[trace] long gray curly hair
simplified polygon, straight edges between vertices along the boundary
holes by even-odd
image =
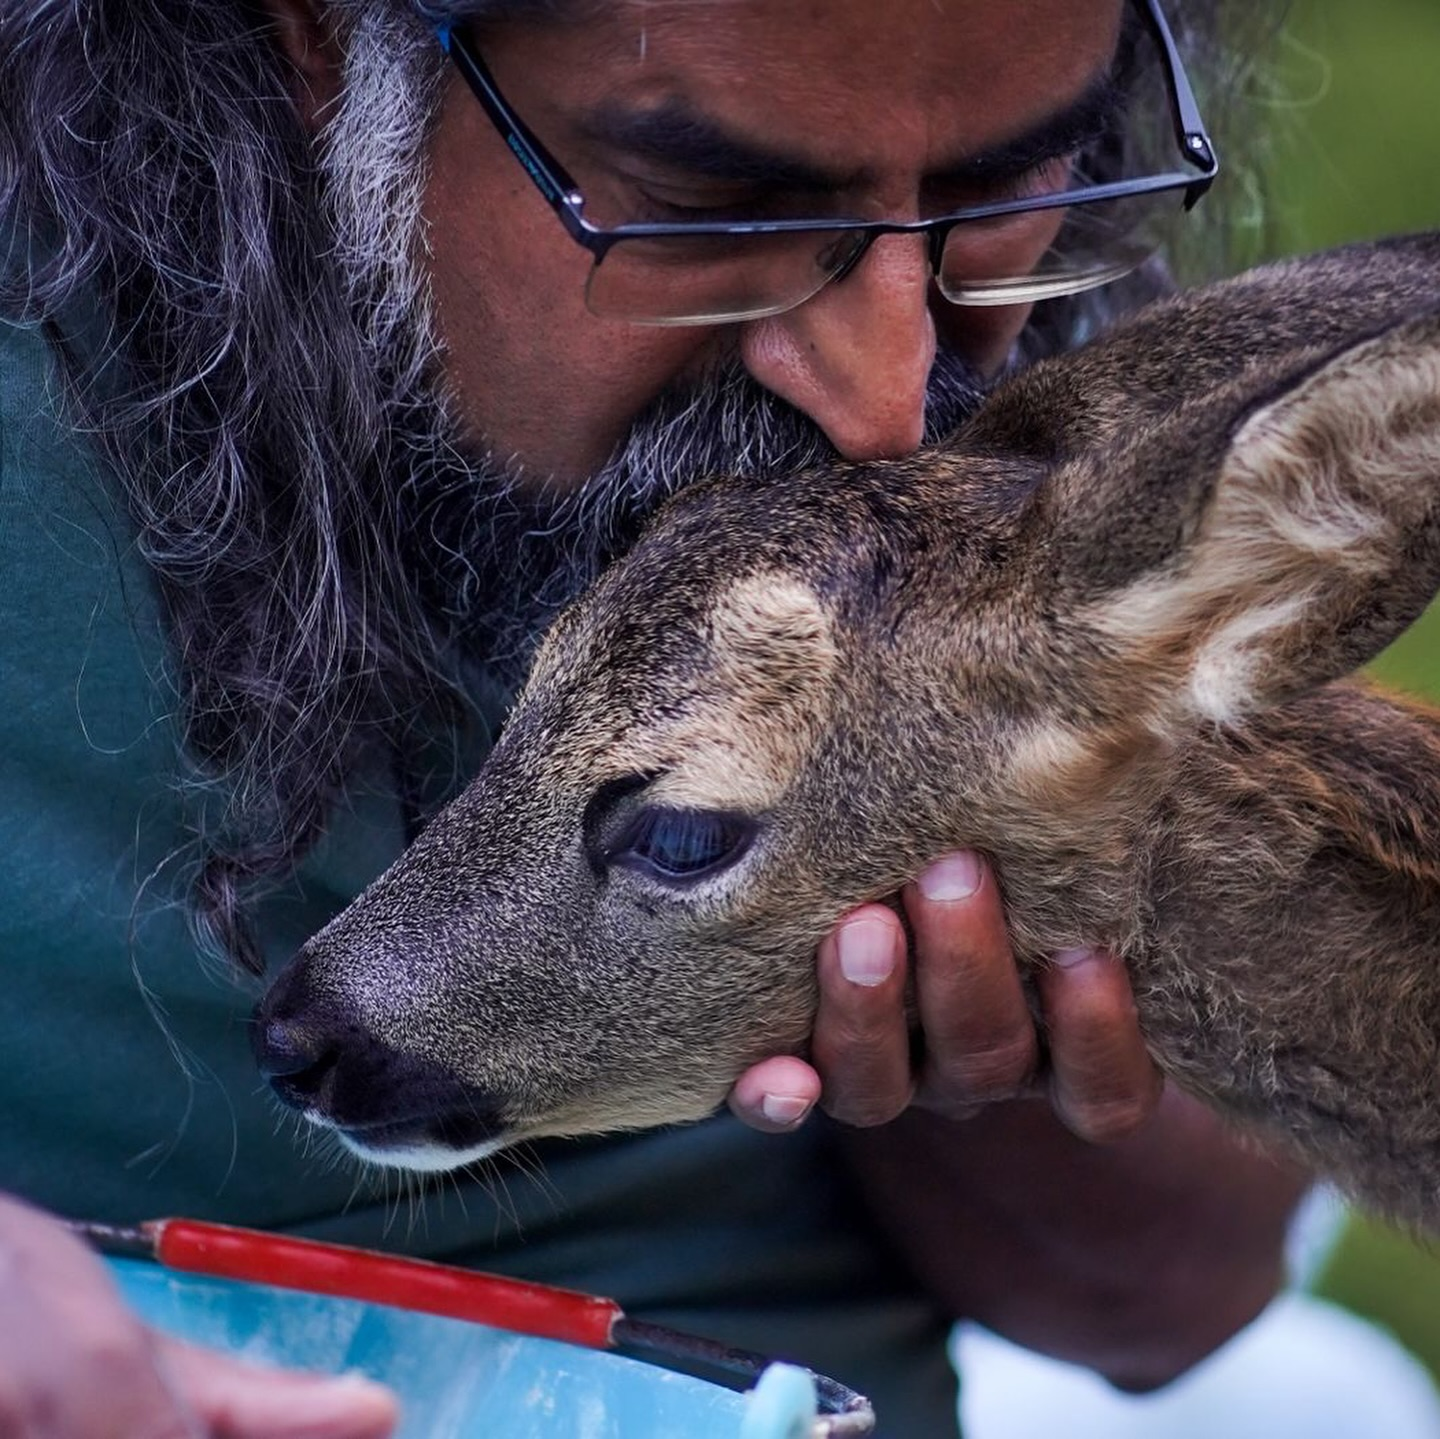
[[[347,59],[344,94],[316,141],[305,133],[292,100],[294,83],[259,5],[237,0],[5,0],[0,7],[0,315],[44,330],[59,361],[69,414],[120,485],[167,622],[189,776],[225,796],[202,829],[192,903],[201,936],[252,971],[263,964],[245,913],[257,879],[284,874],[312,846],[355,775],[457,725],[463,705],[464,635],[512,678],[524,659],[522,639],[631,533],[633,519],[686,477],[720,465],[775,466],[814,458],[824,442],[771,398],[722,383],[695,449],[694,396],[666,400],[563,514],[536,518],[498,465],[470,455],[447,413],[424,279],[416,262],[425,141],[441,92],[443,60],[426,21],[553,7],[554,0],[414,5],[404,0],[331,0]],[[1176,28],[1212,98],[1240,83],[1245,49],[1223,43],[1218,0],[1174,0]],[[1030,355],[1070,344],[1146,291],[1144,282],[1048,306],[1025,340]],[[436,542],[447,564],[418,561]],[[559,564],[560,536],[569,535],[569,568]]]

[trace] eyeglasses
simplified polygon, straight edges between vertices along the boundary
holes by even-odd
[[[571,176],[506,101],[474,45],[459,29],[442,24],[436,35],[506,144],[573,239],[595,257],[584,291],[588,309],[598,316],[654,325],[707,325],[758,319],[792,310],[853,271],[880,236],[921,234],[938,290],[949,302],[971,306],[1019,305],[1075,294],[1116,280],[1147,262],[1213,183],[1220,167],[1159,0],[1133,0],[1140,24],[1128,27],[1106,117],[1083,140],[1031,167],[1023,183],[1032,193],[1006,195],[913,221],[882,221],[847,218],[728,219],[698,222],[597,224],[585,215],[587,199]],[[1108,178],[1123,169],[1139,170],[1130,178]]]

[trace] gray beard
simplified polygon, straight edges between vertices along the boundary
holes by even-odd
[[[401,449],[418,459],[403,490],[400,519],[418,584],[432,612],[442,619],[468,660],[484,662],[493,679],[509,690],[518,685],[541,635],[557,613],[635,542],[646,521],[666,499],[697,479],[716,474],[769,478],[835,461],[837,452],[813,421],[754,381],[735,361],[697,383],[663,393],[638,417],[626,438],[602,468],[561,494],[529,482],[488,453],[477,453],[456,435],[445,405],[432,395],[407,408],[418,429]],[[970,417],[986,391],[976,371],[953,352],[940,352],[929,379],[924,441],[942,440]]]

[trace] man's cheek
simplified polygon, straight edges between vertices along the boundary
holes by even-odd
[[[955,350],[985,379],[993,379],[1007,364],[1015,345],[1034,308],[1029,305],[989,307],[959,306],[937,298],[934,315],[937,334],[942,344]]]

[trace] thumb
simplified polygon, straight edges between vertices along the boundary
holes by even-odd
[[[787,1056],[775,1056],[750,1067],[738,1078],[729,1095],[728,1103],[733,1113],[753,1128],[770,1133],[788,1132],[798,1127],[813,1108],[821,1093],[821,1079],[811,1066],[798,1058]]]
[[[398,1423],[399,1405],[393,1393],[379,1384],[355,1375],[335,1377],[258,1366],[169,1338],[157,1340],[157,1364],[178,1401],[195,1417],[207,1439],[388,1439]]]

